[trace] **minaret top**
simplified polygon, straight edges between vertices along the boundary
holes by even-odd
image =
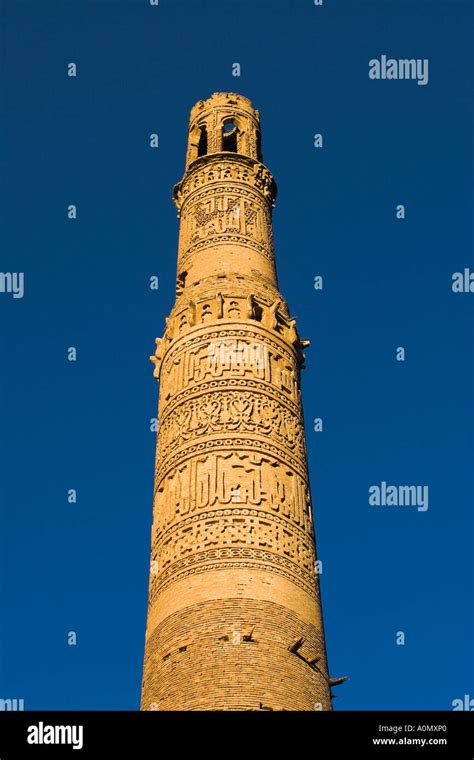
[[[186,171],[197,158],[218,153],[236,153],[258,161],[262,161],[261,148],[261,138],[259,112],[253,108],[250,100],[244,96],[234,93],[214,93],[206,101],[198,101],[191,110],[186,163]]]
[[[257,120],[259,117],[259,112],[252,108],[252,104],[250,99],[240,94],[228,92],[215,92],[206,100],[201,100],[196,103],[191,110],[191,121],[199,114],[207,109],[218,108],[222,106],[222,105],[231,107],[239,106],[256,115]]]

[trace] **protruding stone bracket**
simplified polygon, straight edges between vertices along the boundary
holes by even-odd
[[[333,678],[329,678],[328,681],[330,687],[336,686],[341,684],[349,680],[348,677],[344,676],[345,677]]]
[[[317,667],[317,663],[322,659],[321,656],[314,657],[310,660],[300,653],[300,650],[305,642],[305,638],[302,637],[288,647],[289,651],[294,654],[298,657],[315,671],[319,673],[325,677],[323,672]]]

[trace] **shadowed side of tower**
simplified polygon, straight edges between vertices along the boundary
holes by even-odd
[[[152,358],[160,385],[149,597],[141,710],[299,710],[332,709],[321,610],[300,392],[300,377],[305,341],[301,341],[278,286],[274,257],[271,216],[276,194],[275,180],[262,162],[259,115],[247,98],[231,93],[217,93],[192,108],[184,179],[173,188],[180,221],[176,301]]]

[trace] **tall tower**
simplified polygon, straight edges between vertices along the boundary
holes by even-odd
[[[146,710],[331,710],[331,702],[318,581],[300,389],[304,345],[277,285],[271,220],[277,189],[272,175],[262,162],[259,114],[247,98],[233,93],[215,93],[207,101],[199,101],[191,111],[185,174],[172,193],[180,220],[176,300],[152,359],[160,385],[149,597],[141,709]]]

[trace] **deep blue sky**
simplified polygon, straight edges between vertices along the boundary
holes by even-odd
[[[2,39],[2,224],[1,271],[26,273],[24,299],[0,293],[1,373],[1,698],[24,698],[26,709],[137,709],[139,702],[146,613],[155,439],[148,422],[156,413],[158,390],[148,358],[173,302],[178,226],[170,191],[183,174],[189,108],[215,91],[235,91],[250,97],[262,118],[264,159],[280,186],[273,222],[280,285],[304,336],[310,339],[303,389],[318,548],[323,563],[322,590],[331,675],[351,678],[337,689],[337,709],[451,709],[452,700],[474,691],[472,646],[473,626],[473,437],[472,384],[473,294],[453,294],[451,273],[474,266],[472,251],[472,3],[441,0],[325,0],[322,9],[309,0],[228,2],[224,0],[161,0],[158,8],[143,0],[2,2],[0,24]],[[368,60],[383,54],[397,58],[429,58],[429,83],[369,80]],[[381,483],[429,485],[429,509],[369,507],[368,487]],[[312,281],[317,273],[324,276],[324,291],[315,292]],[[159,132],[160,149],[149,149],[148,135]],[[324,150],[312,147],[315,132],[324,134]],[[406,220],[394,218],[397,203],[406,204]],[[66,208],[77,203],[78,220],[67,220]],[[159,275],[160,290],[149,291],[148,277]],[[396,346],[406,347],[406,362],[395,361]],[[324,432],[313,433],[313,418],[323,417]],[[76,346],[79,360],[67,362],[67,347]],[[66,66],[75,61],[78,78],[67,78]],[[67,489],[77,488],[77,505],[67,502]],[[77,632],[77,647],[67,646],[67,631]],[[406,646],[395,646],[396,631],[405,631]],[[230,75],[233,62],[242,64],[241,78]]]

